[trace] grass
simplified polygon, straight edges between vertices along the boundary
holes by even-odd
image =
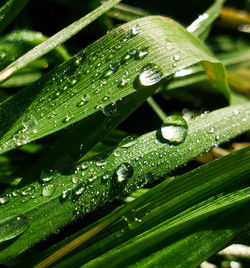
[[[39,33],[34,30],[38,19],[31,16],[35,5],[26,1],[8,0],[0,8],[1,21],[0,54],[0,154],[0,263],[8,267],[24,266],[29,267],[160,267],[205,267],[207,262],[218,267],[230,267],[232,260],[229,255],[217,255],[218,251],[233,243],[249,245],[249,132],[250,128],[249,79],[249,33],[241,31],[247,27],[250,14],[240,15],[247,5],[247,0],[234,10],[223,7],[225,1],[217,0],[212,5],[201,7],[190,2],[188,7],[204,14],[196,18],[182,15],[182,11],[173,4],[169,5],[170,18],[158,13],[146,0],[144,8],[113,0],[102,2],[89,0],[85,6],[78,0],[72,2],[49,0],[41,4],[41,8],[52,6],[58,13],[52,18],[58,32],[49,33],[50,20]],[[60,25],[60,12],[70,11],[71,16],[64,27]],[[233,261],[244,268],[250,264],[247,255],[244,259],[235,257]],[[16,23],[23,20],[28,21],[28,28]],[[169,6],[162,3],[162,8]]]

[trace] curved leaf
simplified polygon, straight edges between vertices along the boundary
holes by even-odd
[[[229,98],[229,91],[226,83],[224,67],[219,61],[211,56],[209,50],[197,39],[178,24],[172,20],[164,17],[153,16],[144,18],[125,24],[114,30],[65,63],[59,66],[33,84],[12,97],[0,106],[0,119],[2,123],[0,131],[0,144],[1,152],[5,152],[26,143],[37,139],[66,127],[92,114],[110,104],[138,90],[148,90],[148,86],[140,85],[138,76],[142,68],[155,65],[159,69],[158,80],[165,78],[179,70],[199,62],[205,67],[210,78],[225,96]],[[142,59],[140,51],[148,52]]]
[[[156,131],[143,135],[127,146],[122,145],[114,150],[110,150],[106,152],[80,164],[67,175],[57,174],[44,174],[40,180],[20,189],[17,197],[12,197],[12,195],[2,196],[0,200],[5,200],[4,204],[0,207],[0,221],[2,225],[6,224],[6,219],[11,215],[14,219],[24,214],[28,219],[28,229],[13,243],[8,247],[0,252],[0,260],[5,260],[12,256],[24,251],[62,226],[70,222],[74,219],[97,208],[115,199],[123,193],[128,193],[139,187],[160,177],[171,173],[173,170],[189,161],[212,147],[224,142],[250,129],[249,128],[250,117],[249,110],[250,104],[248,103],[242,105],[225,108],[202,116],[190,121],[188,126],[189,128],[188,136],[184,142],[178,145],[167,144],[158,139],[158,132]],[[117,168],[125,163],[130,167],[129,178],[122,183],[117,178]]]

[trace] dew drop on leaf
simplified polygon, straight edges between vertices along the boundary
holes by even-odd
[[[114,103],[111,103],[103,108],[103,114],[107,116],[111,116],[113,114],[117,112],[117,107],[116,102],[112,102]]]
[[[79,183],[73,190],[74,195],[77,196],[81,195],[85,189],[84,184],[83,183]]]
[[[120,147],[123,148],[127,148],[131,147],[136,144],[136,141],[135,137],[132,136],[128,136],[126,137],[122,140],[121,141],[119,144]]]
[[[40,180],[44,183],[51,181],[54,177],[56,173],[55,171],[51,170],[47,171],[43,171],[40,177]]]
[[[138,50],[136,55],[138,59],[142,59],[149,53],[148,50],[149,49],[142,49]]]
[[[0,196],[0,205],[2,205],[8,203],[10,199],[9,198],[8,196],[4,195],[2,196]]]
[[[17,216],[11,217],[0,224],[0,242],[7,241],[14,238],[19,235],[26,231],[29,226],[29,224],[27,216],[23,215],[21,215]]]
[[[134,171],[132,166],[128,163],[127,162],[120,164],[115,170],[116,178],[119,183],[120,183],[129,178],[133,176]]]
[[[70,194],[70,190],[68,189],[64,189],[66,190],[62,190],[64,191],[62,192],[60,197],[61,199],[61,201],[65,201],[69,196]]]
[[[133,26],[131,30],[131,35],[134,36],[138,35],[141,31],[138,25],[134,26]]]
[[[166,141],[173,144],[178,144],[184,142],[186,138],[188,131],[188,126],[186,120],[180,116],[176,115],[170,115],[172,116],[168,116],[164,121],[160,130],[161,138]]]
[[[51,194],[53,194],[55,190],[54,185],[46,185],[48,186],[44,186],[42,190],[42,195],[45,197],[49,197],[53,195]]]
[[[141,71],[139,75],[139,80],[141,84],[141,85],[146,86],[151,86],[161,81],[162,79],[162,72],[160,68],[155,64],[149,64],[145,66],[144,66]]]

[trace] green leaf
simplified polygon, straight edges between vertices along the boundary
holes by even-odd
[[[29,1],[30,0],[7,0],[4,5],[0,8],[0,32],[2,32],[9,24],[20,12],[25,6]]]
[[[0,132],[1,138],[1,151],[5,152],[23,144],[37,139],[66,127],[96,112],[126,96],[138,90],[146,91],[150,87],[140,85],[138,76],[142,68],[152,66],[159,70],[157,80],[152,80],[154,84],[161,79],[169,76],[179,70],[196,63],[201,62],[212,80],[226,97],[229,97],[229,91],[226,84],[224,67],[220,62],[211,56],[209,50],[197,39],[178,24],[170,19],[155,16],[143,18],[123,25],[107,34],[107,35],[88,47],[84,52],[82,51],[70,60],[56,68],[36,82],[15,95],[0,106],[0,118],[2,125]],[[139,27],[141,32],[132,37],[133,27]],[[149,53],[141,60],[140,51],[147,49]],[[111,69],[110,64],[119,70]],[[136,50],[137,55],[133,56]],[[28,125],[27,129],[24,125]]]
[[[53,173],[43,174],[39,181],[35,182],[20,189],[18,197],[2,196],[6,200],[0,209],[2,227],[6,223],[5,219],[11,215],[14,218],[20,215],[27,215],[29,228],[7,248],[1,251],[0,260],[5,260],[24,251],[62,226],[108,202],[113,200],[122,194],[128,193],[171,172],[212,147],[224,142],[248,130],[250,119],[249,111],[250,103],[222,109],[202,116],[190,121],[188,125],[188,135],[185,141],[178,145],[168,144],[159,139],[157,131],[146,134],[132,141],[127,145],[122,145],[81,163],[66,175]],[[117,168],[124,164],[129,167],[128,179],[122,183],[117,175]]]
[[[110,0],[105,3],[98,8],[93,11],[77,21],[76,21],[67,27],[57,33],[41,44],[37,46],[21,57],[3,70],[0,74],[0,82],[2,82],[9,78],[9,77],[35,60],[46,54],[50,51],[63,43],[69,39],[96,19],[104,13],[109,9],[122,0]]]
[[[220,213],[221,215],[231,207],[236,207],[241,203],[249,202],[249,187],[244,189],[244,185],[249,185],[248,181],[249,163],[249,148],[242,150],[200,167],[174,179],[168,179],[155,187],[129,204],[87,227],[67,239],[67,246],[61,248],[62,242],[55,246],[45,252],[46,256],[50,255],[52,249],[55,253],[43,262],[48,264],[48,260],[55,262],[58,256],[63,257],[68,252],[72,251],[76,245],[81,246],[80,241],[94,229],[108,221],[116,221],[115,223],[107,227],[102,231],[95,238],[84,244],[72,255],[66,259],[62,260],[59,266],[68,267],[73,264],[78,265],[85,263],[94,258],[98,258],[89,263],[90,266],[99,263],[103,267],[104,263],[109,260],[111,265],[118,265],[118,262],[125,263],[131,261],[128,254],[125,254],[123,246],[119,247],[124,242],[130,248],[140,239],[147,239],[147,235],[153,235],[159,231],[166,234],[163,244],[160,236],[156,239],[151,239],[152,243],[144,242],[138,249],[142,254],[137,256],[143,263],[148,253],[142,253],[147,249],[151,248],[150,253],[148,258],[150,259],[155,257],[150,255],[154,251],[164,245],[168,247],[162,251],[167,251],[171,254],[171,250],[168,250],[169,246],[175,247],[175,241],[178,246],[178,233],[184,234],[193,230],[193,227],[212,215]],[[110,259],[109,253],[111,248],[116,256]],[[197,258],[205,258],[194,251],[193,256]],[[220,246],[224,245],[229,240],[221,239]],[[236,233],[243,228],[242,222],[240,223]],[[189,247],[183,250],[188,256]],[[118,256],[119,252],[124,253],[124,257]],[[155,254],[156,261],[161,252]],[[133,255],[135,248],[132,249],[129,254]],[[108,254],[98,257],[107,251]],[[209,248],[210,243],[203,246]],[[40,257],[44,259],[44,252]],[[180,262],[175,257],[175,262]],[[94,236],[98,232],[93,232]]]
[[[160,265],[166,264],[170,267],[185,267],[189,268],[196,267],[204,261],[227,245],[229,243],[244,229],[249,221],[249,216],[246,212],[249,208],[249,204],[225,213],[222,213],[211,219],[207,219],[198,226],[194,226],[197,230],[191,230],[190,234],[187,234],[179,240],[175,239],[177,241],[166,247],[154,253],[147,258],[143,259],[137,263],[138,266],[143,267],[162,266]]]

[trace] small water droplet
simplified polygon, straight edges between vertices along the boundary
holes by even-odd
[[[42,191],[42,195],[45,197],[49,197],[53,195],[51,194],[53,194],[55,190],[54,185],[48,185],[44,187],[43,187]]]
[[[64,122],[69,122],[73,117],[73,115],[72,114],[68,114],[68,116],[67,114],[64,120]]]
[[[85,189],[84,184],[83,183],[79,183],[73,190],[74,195],[77,196],[81,195]]]
[[[112,102],[114,103],[111,103],[103,108],[103,114],[107,116],[111,116],[113,114],[117,112],[117,107],[116,102]]]
[[[73,177],[72,179],[72,183],[75,184],[78,182],[78,178],[77,177]]]
[[[127,162],[120,164],[115,170],[116,178],[119,183],[120,183],[127,179],[132,177],[134,172],[133,167],[128,163]]]
[[[170,115],[172,116],[168,116],[164,121],[160,130],[161,135],[161,139],[162,138],[167,141],[174,144],[178,144],[184,142],[186,138],[188,131],[188,126],[186,120],[180,116],[176,115]]]
[[[176,54],[176,55],[173,56],[173,58],[176,62],[177,61],[180,59],[180,56]]]
[[[215,139],[217,142],[220,138],[220,137],[217,133],[217,135],[215,135]]]
[[[130,81],[129,74],[127,71],[124,75],[123,74],[119,85],[121,87],[122,87],[126,86],[129,82]]]
[[[208,132],[210,134],[214,133],[215,130],[213,126],[212,128],[209,129]]]
[[[141,84],[141,85],[146,86],[151,86],[161,81],[162,79],[162,72],[160,68],[157,65],[153,64],[149,64],[145,66],[144,66],[141,71],[139,75],[139,80]]]
[[[148,52],[149,53],[147,48],[143,49],[138,50],[136,55],[138,59],[143,59],[147,54],[148,56]]]
[[[132,36],[134,36],[138,35],[141,31],[139,27],[139,25],[136,25],[132,27],[131,32]]]
[[[61,201],[65,201],[69,196],[71,191],[69,189],[65,189],[65,191],[64,189],[60,197],[61,199]]]
[[[50,171],[43,171],[40,177],[40,179],[42,182],[43,183],[49,182],[50,181],[55,177],[56,171],[52,170],[48,170]]]
[[[119,144],[120,147],[123,148],[127,148],[131,147],[136,144],[136,140],[135,137],[131,136],[128,136],[124,138]]]
[[[101,178],[101,182],[104,184],[107,184],[108,183],[108,179],[112,178],[111,177],[111,175],[110,171],[105,171],[102,176]]]
[[[10,197],[3,195],[5,196],[1,196],[0,199],[0,205],[2,205],[8,203],[10,199],[8,198]]]

